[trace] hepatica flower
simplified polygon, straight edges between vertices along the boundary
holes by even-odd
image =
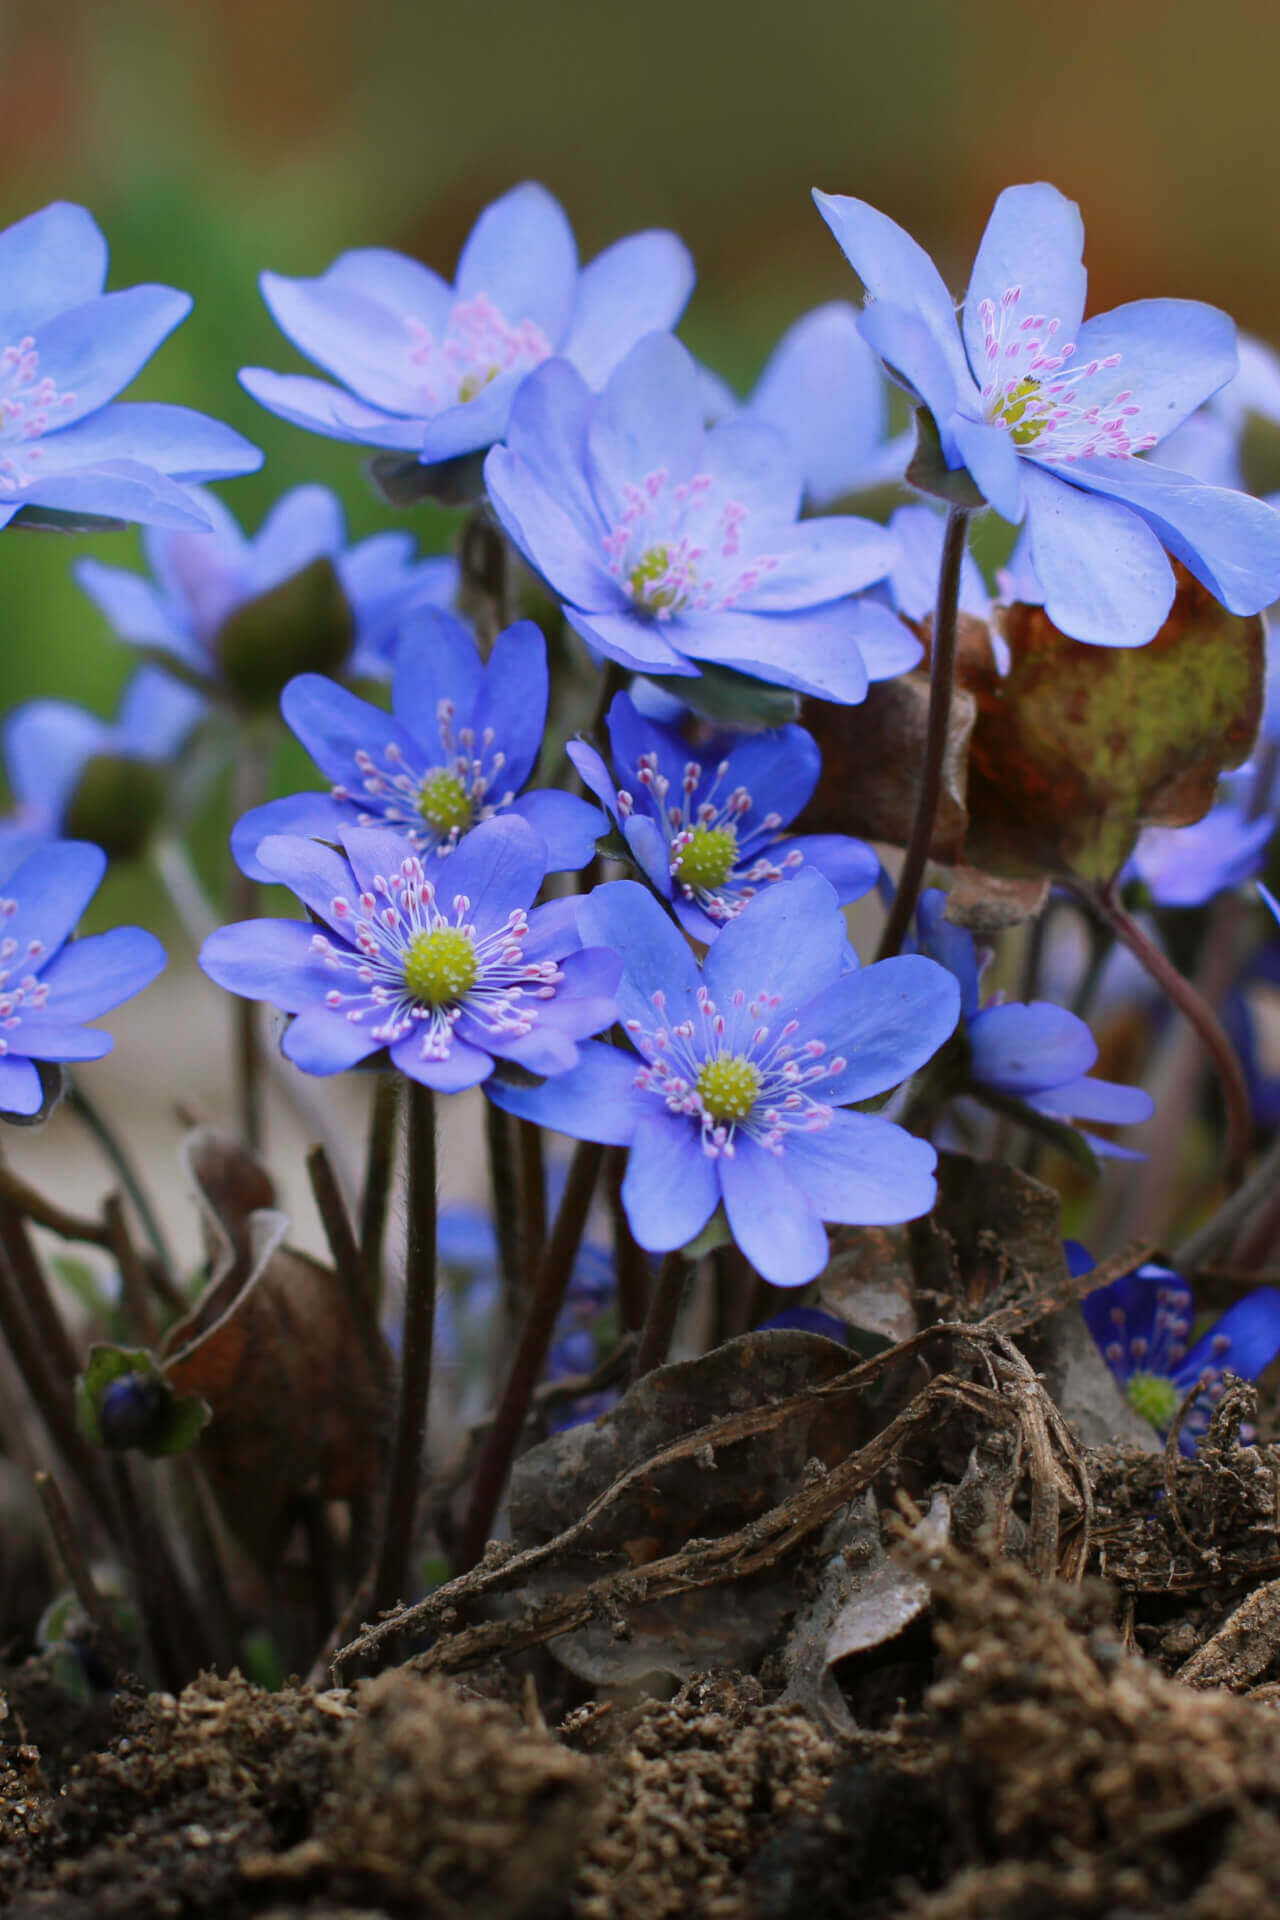
[[[652,334],[637,344],[597,397],[567,361],[550,361],[525,383],[514,405],[505,445],[489,452],[484,477],[494,509],[511,539],[564,602],[567,619],[592,647],[634,670],[688,676],[708,661],[822,697],[851,703],[863,699],[869,680],[891,676],[917,663],[920,647],[886,608],[852,596],[886,575],[898,551],[892,537],[872,522],[848,516],[800,521],[800,466],[777,429],[740,417],[706,429],[699,371],[688,352],[670,335]]]
[[[70,702],[40,699],[19,707],[3,723],[4,770],[17,808],[0,826],[0,843],[20,839],[32,844],[64,835],[92,839],[114,858],[140,853],[164,803],[164,770],[201,717],[205,704],[199,695],[156,669],[143,668],[133,676],[111,723]]]
[[[1010,1097],[1052,1118],[1124,1125],[1151,1119],[1155,1105],[1143,1089],[1100,1080],[1090,1073],[1099,1053],[1087,1023],[1060,1006],[1044,1001],[980,1004],[980,967],[973,937],[967,930],[944,920],[946,894],[932,888],[923,892],[917,914],[920,950],[948,968],[958,983],[968,1051],[967,1079],[971,1091]],[[1128,1150],[1086,1134],[1093,1148],[1111,1157],[1135,1157]]]
[[[0,233],[0,527],[26,508],[195,529],[207,524],[202,510],[178,482],[249,473],[261,466],[262,454],[228,426],[183,407],[154,403],[108,404],[130,383],[193,304],[189,295],[164,286],[145,285],[105,294],[108,247],[92,216],[82,207],[56,202]]]
[[[726,384],[703,369],[704,400],[710,418],[750,417],[780,430],[800,467],[805,500],[822,511],[844,497],[902,479],[912,445],[911,433],[888,440],[888,394],[880,363],[858,331],[856,310],[846,302],[830,302],[796,320],[778,342],[748,400],[741,407]]]
[[[0,1115],[29,1117],[41,1111],[43,1093],[37,1063],[95,1060],[112,1051],[112,1036],[85,1024],[140,992],[165,966],[165,950],[149,932],[130,926],[72,941],[70,937],[102,878],[107,858],[99,848],[81,842],[63,841],[41,847],[12,866],[0,847]]]
[[[265,882],[274,877],[258,862],[257,846],[270,835],[290,832],[336,842],[345,826],[390,826],[404,833],[414,851],[423,856],[450,849],[474,826],[497,815],[521,816],[546,844],[548,872],[580,868],[590,860],[606,823],[597,809],[576,796],[547,789],[521,795],[541,750],[549,693],[545,639],[534,622],[520,621],[498,636],[487,665],[481,662],[475,642],[460,622],[442,611],[424,610],[408,617],[397,654],[390,715],[319,674],[300,675],[288,684],[280,702],[284,719],[333,786],[329,794],[304,793],[273,801],[246,814],[232,831],[232,853],[247,876]]]
[[[457,592],[457,567],[450,558],[415,558],[412,536],[399,532],[381,533],[348,547],[342,505],[328,488],[305,484],[283,495],[253,537],[247,537],[220,499],[204,493],[197,500],[213,531],[203,535],[166,531],[144,535],[144,548],[153,580],[87,558],[76,565],[76,579],[121,637],[214,689],[225,689],[225,664],[218,644],[228,621],[247,605],[299,575],[320,559],[333,563],[354,631],[343,630],[337,645],[347,672],[383,677],[389,671],[399,624],[410,610],[424,604],[447,604]]]
[[[615,953],[580,950],[571,900],[529,910],[547,870],[544,845],[526,821],[510,815],[485,821],[462,840],[443,866],[428,868],[400,833],[384,828],[342,828],[340,852],[305,838],[277,835],[260,845],[258,859],[274,881],[289,886],[318,922],[255,920],[220,929],[204,944],[199,963],[217,984],[295,1015],[284,1036],[283,1051],[301,1070],[324,1075],[343,1071],[385,1048],[399,1071],[445,1093],[480,1083],[502,1059],[539,1073],[559,1073],[578,1062],[577,1040],[609,1025],[617,1015],[613,994],[620,963]]]
[[[1200,1388],[1178,1434],[1181,1452],[1192,1456],[1225,1389],[1226,1372],[1253,1381],[1280,1351],[1280,1292],[1267,1286],[1252,1290],[1193,1343],[1191,1336],[1194,1308],[1190,1286],[1175,1270],[1150,1262],[1087,1296],[1081,1303],[1088,1327],[1130,1405],[1164,1436],[1188,1395]],[[1083,1249],[1068,1248],[1073,1271],[1086,1271],[1093,1263]]]
[[[1259,418],[1280,427],[1280,360],[1266,344],[1242,334],[1238,338],[1238,372],[1173,434],[1165,448],[1165,457],[1178,468],[1211,485],[1244,490],[1247,486],[1240,459],[1242,441],[1252,418]]]
[[[1258,502],[1143,458],[1233,377],[1237,367],[1234,326],[1224,313],[1196,301],[1143,299],[1083,322],[1086,277],[1081,258],[1084,233],[1077,208],[1051,186],[1042,183],[1009,188],[999,197],[981,243],[961,315],[926,253],[895,223],[860,200],[818,192],[816,203],[869,295],[859,323],[864,337],[935,422],[947,467],[967,470],[980,493],[1005,520],[1027,524],[1032,559],[1053,624],[1072,638],[1101,644],[1139,645],[1155,637],[1174,599],[1170,550],[1234,613],[1256,613],[1280,595],[1280,517]]]
[[[608,716],[614,771],[612,775],[599,754],[583,741],[570,743],[568,751],[583,780],[609,810],[646,880],[673,906],[684,929],[706,943],[763,888],[809,869],[823,874],[835,888],[841,905],[860,898],[874,886],[879,872],[879,858],[864,842],[842,835],[785,836],[786,828],[807,803],[821,773],[821,757],[812,736],[796,725],[712,745],[706,753],[692,751],[679,734],[643,717],[625,692],[615,697]]]
[[[1248,764],[1220,781],[1220,796],[1204,818],[1183,828],[1148,827],[1141,832],[1126,873],[1141,880],[1158,906],[1191,907],[1204,905],[1223,891],[1238,887],[1262,872],[1277,823],[1274,765],[1269,768],[1261,759],[1258,767]]]
[[[823,1221],[871,1224],[905,1221],[930,1210],[935,1193],[933,1148],[880,1117],[847,1111],[850,1105],[895,1087],[934,1053],[955,1027],[960,998],[953,978],[930,960],[910,955],[847,973],[847,934],[834,889],[817,872],[802,872],[793,882],[763,892],[720,932],[700,969],[686,941],[650,892],[626,880],[597,888],[578,910],[582,939],[614,948],[624,956],[618,1000],[628,1047],[587,1044],[578,1067],[535,1088],[493,1084],[490,1097],[509,1110],[567,1134],[630,1148],[621,1195],[634,1236],[650,1252],[678,1249],[696,1238],[722,1203],[732,1236],[761,1275],[779,1285],[802,1285],[823,1269],[829,1252]]]
[[[283,419],[330,437],[412,454],[428,465],[480,452],[504,436],[513,397],[529,373],[553,355],[563,355],[590,386],[597,389],[641,334],[676,325],[692,290],[694,271],[688,252],[674,234],[655,231],[628,236],[579,270],[574,234],[559,203],[540,185],[525,182],[483,211],[463,249],[453,287],[417,261],[381,248],[344,253],[320,278],[296,279],[264,273],[261,288],[276,321],[301,352],[342,384],[248,368],[239,377],[251,394]]]

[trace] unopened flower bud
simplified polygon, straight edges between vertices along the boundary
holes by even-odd
[[[232,697],[241,707],[255,709],[274,707],[286,683],[302,672],[336,675],[348,661],[355,635],[354,615],[331,559],[321,556],[275,587],[238,606],[223,623],[212,644]]]

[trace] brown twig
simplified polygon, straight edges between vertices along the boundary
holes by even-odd
[[[64,1240],[108,1248],[107,1228],[102,1222],[76,1215],[47,1199],[5,1164],[0,1161],[0,1199],[30,1221]]]
[[[128,1660],[118,1625],[110,1604],[97,1588],[79,1542],[74,1525],[60,1489],[50,1473],[42,1470],[33,1475],[34,1483],[56,1550],[81,1606],[94,1625],[100,1648],[114,1676],[127,1670]]]

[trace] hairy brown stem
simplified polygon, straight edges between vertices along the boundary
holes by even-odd
[[[381,1385],[386,1385],[389,1376],[388,1357],[382,1338],[373,1301],[368,1272],[329,1157],[322,1143],[311,1147],[305,1160],[313,1194],[351,1320],[372,1376]]]
[[[665,1255],[651,1295],[637,1349],[633,1373],[634,1382],[666,1361],[689,1275],[690,1263],[679,1249]]]

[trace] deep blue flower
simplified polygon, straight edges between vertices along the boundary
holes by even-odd
[[[463,248],[453,288],[417,260],[380,248],[343,253],[319,279],[290,279],[267,272],[261,289],[277,323],[303,354],[344,384],[248,368],[239,377],[251,394],[280,417],[329,437],[413,454],[428,465],[479,452],[504,436],[513,397],[530,371],[555,354],[566,358],[592,388],[598,388],[641,335],[676,325],[693,288],[694,266],[683,244],[669,232],[643,232],[619,241],[580,271],[572,229],[559,203],[542,186],[525,182],[485,209]]]
[[[172,759],[205,711],[202,697],[158,670],[144,667],[133,676],[123,695],[114,721],[109,722],[70,702],[38,699],[16,709],[3,724],[3,751],[6,775],[16,811],[0,823],[0,841],[20,841],[30,846],[65,833],[96,767],[118,773],[114,798],[132,817],[118,822],[121,833],[141,840],[152,821],[139,817],[145,809],[154,773]],[[135,768],[142,777],[136,781],[128,777]],[[102,795],[109,806],[112,795]]]
[[[525,382],[513,406],[506,445],[492,449],[484,467],[491,502],[509,537],[565,603],[566,618],[592,647],[638,672],[693,676],[699,662],[712,662],[821,697],[852,703],[864,698],[868,682],[904,671],[920,659],[920,646],[886,607],[853,595],[885,576],[897,555],[896,542],[881,526],[852,516],[797,521],[801,497],[799,464],[776,429],[741,417],[706,429],[700,375],[691,355],[670,335],[653,334],[637,343],[598,397],[566,360],[549,361]]]
[[[787,827],[809,801],[821,771],[821,755],[811,735],[797,725],[731,740],[713,740],[706,751],[695,753],[679,733],[643,717],[625,692],[617,695],[607,715],[614,774],[595,750],[583,741],[570,743],[568,752],[587,786],[608,809],[647,880],[664,899],[672,902],[681,924],[694,938],[707,942],[765,886],[809,868],[826,875],[843,905],[860,898],[874,886],[879,872],[879,858],[864,842],[842,835],[785,836]]]
[[[1084,1298],[1082,1306],[1088,1327],[1130,1405],[1164,1436],[1187,1395],[1203,1385],[1179,1430],[1181,1452],[1192,1456],[1225,1389],[1224,1374],[1228,1372],[1248,1381],[1255,1379],[1280,1351],[1280,1291],[1261,1286],[1237,1302],[1201,1337],[1188,1345],[1195,1311],[1190,1286],[1176,1271],[1156,1263],[1148,1263]],[[1073,1271],[1087,1271],[1093,1263],[1083,1249],[1071,1249]]]
[[[65,1062],[97,1059],[112,1051],[111,1035],[84,1025],[139,992],[155,978],[165,965],[165,950],[154,936],[140,928],[126,927],[72,941],[70,937],[104,875],[107,858],[98,847],[72,840],[44,844],[24,858],[14,859],[15,849],[0,848],[0,1114],[30,1116],[39,1112],[43,1098],[36,1062]]]
[[[823,1220],[864,1224],[900,1222],[929,1211],[935,1195],[934,1149],[881,1117],[844,1110],[900,1083],[935,1052],[955,1027],[960,1000],[954,979],[928,959],[909,955],[847,973],[847,934],[834,889],[817,872],[802,872],[792,883],[764,890],[715,939],[702,966],[652,893],[626,880],[596,889],[578,909],[582,938],[618,949],[625,963],[617,998],[632,1049],[590,1044],[577,1068],[535,1088],[493,1084],[490,1097],[509,1110],[567,1134],[630,1148],[621,1196],[636,1241],[655,1253],[692,1242],[722,1202],[733,1238],[762,1276],[779,1285],[802,1285],[823,1269],[829,1252]]]
[[[984,499],[1011,524],[1027,519],[1030,553],[1054,625],[1078,640],[1111,645],[1142,645],[1160,631],[1174,597],[1167,547],[1234,613],[1258,612],[1280,594],[1280,517],[1262,503],[1137,457],[1161,442],[1237,372],[1234,327],[1226,315],[1197,301],[1144,299],[1084,322],[1083,230],[1077,207],[1045,183],[1009,188],[999,197],[981,243],[961,316],[928,255],[894,222],[857,199],[817,193],[816,204],[869,294],[859,325],[888,368],[933,416],[948,467],[966,468]]]
[[[615,953],[580,949],[572,899],[529,910],[546,874],[545,845],[526,821],[508,813],[484,822],[462,838],[445,863],[427,870],[402,833],[386,828],[341,827],[342,853],[309,839],[280,834],[260,844],[257,860],[273,880],[291,889],[326,930],[300,921],[255,920],[220,929],[205,942],[199,964],[222,987],[295,1015],[282,1042],[285,1055],[306,1072],[333,1075],[386,1048],[399,1071],[445,1093],[486,1080],[498,1058],[539,1073],[556,1074],[578,1062],[577,1040],[612,1024],[620,960]]]
[[[805,501],[819,511],[850,495],[901,480],[911,451],[911,433],[888,439],[888,396],[881,365],[858,331],[856,310],[846,302],[832,302],[810,311],[788,329],[776,346],[748,400],[742,406],[725,383],[703,369],[704,404],[710,420],[745,416],[779,429],[800,466]]]
[[[598,810],[576,796],[548,789],[521,794],[541,751],[549,691],[545,638],[534,622],[520,621],[498,636],[486,666],[472,637],[459,621],[442,611],[426,609],[407,617],[398,646],[390,715],[319,674],[298,675],[286,688],[280,704],[284,718],[324,775],[335,783],[330,794],[300,793],[268,803],[243,816],[232,832],[232,851],[243,872],[259,882],[272,878],[257,860],[258,845],[271,834],[290,833],[336,841],[343,826],[390,826],[404,833],[420,855],[450,849],[473,825],[499,814],[517,814],[531,824],[546,844],[548,872],[582,868],[592,857],[606,822]]]
[[[179,483],[255,472],[263,455],[228,426],[187,408],[157,403],[110,404],[192,308],[190,295],[154,284],[104,294],[107,245],[92,216],[81,207],[57,201],[0,233],[0,527],[26,507],[193,529],[207,524],[202,509]]]
[[[931,888],[922,894],[916,918],[919,950],[947,968],[958,982],[968,1050],[968,1080],[971,1086],[1009,1096],[1054,1119],[1128,1125],[1150,1120],[1155,1108],[1150,1097],[1143,1089],[1101,1080],[1089,1072],[1098,1058],[1098,1047],[1086,1023],[1066,1009],[1046,1001],[980,1004],[980,964],[972,933],[945,920],[946,894]],[[1085,1133],[1094,1149],[1111,1157],[1132,1157],[1129,1150]]]
[[[381,533],[347,547],[343,509],[335,493],[319,485],[302,485],[283,495],[252,538],[247,537],[223,503],[208,492],[193,495],[213,531],[197,538],[183,532],[153,532],[144,536],[144,549],[155,581],[87,558],[75,566],[76,579],[120,637],[174,663],[213,687],[222,680],[216,638],[230,615],[323,557],[332,561],[354,618],[355,636],[346,671],[383,678],[390,670],[399,626],[411,608],[451,603],[457,590],[457,563],[445,557],[415,558],[413,537],[402,532]]]

